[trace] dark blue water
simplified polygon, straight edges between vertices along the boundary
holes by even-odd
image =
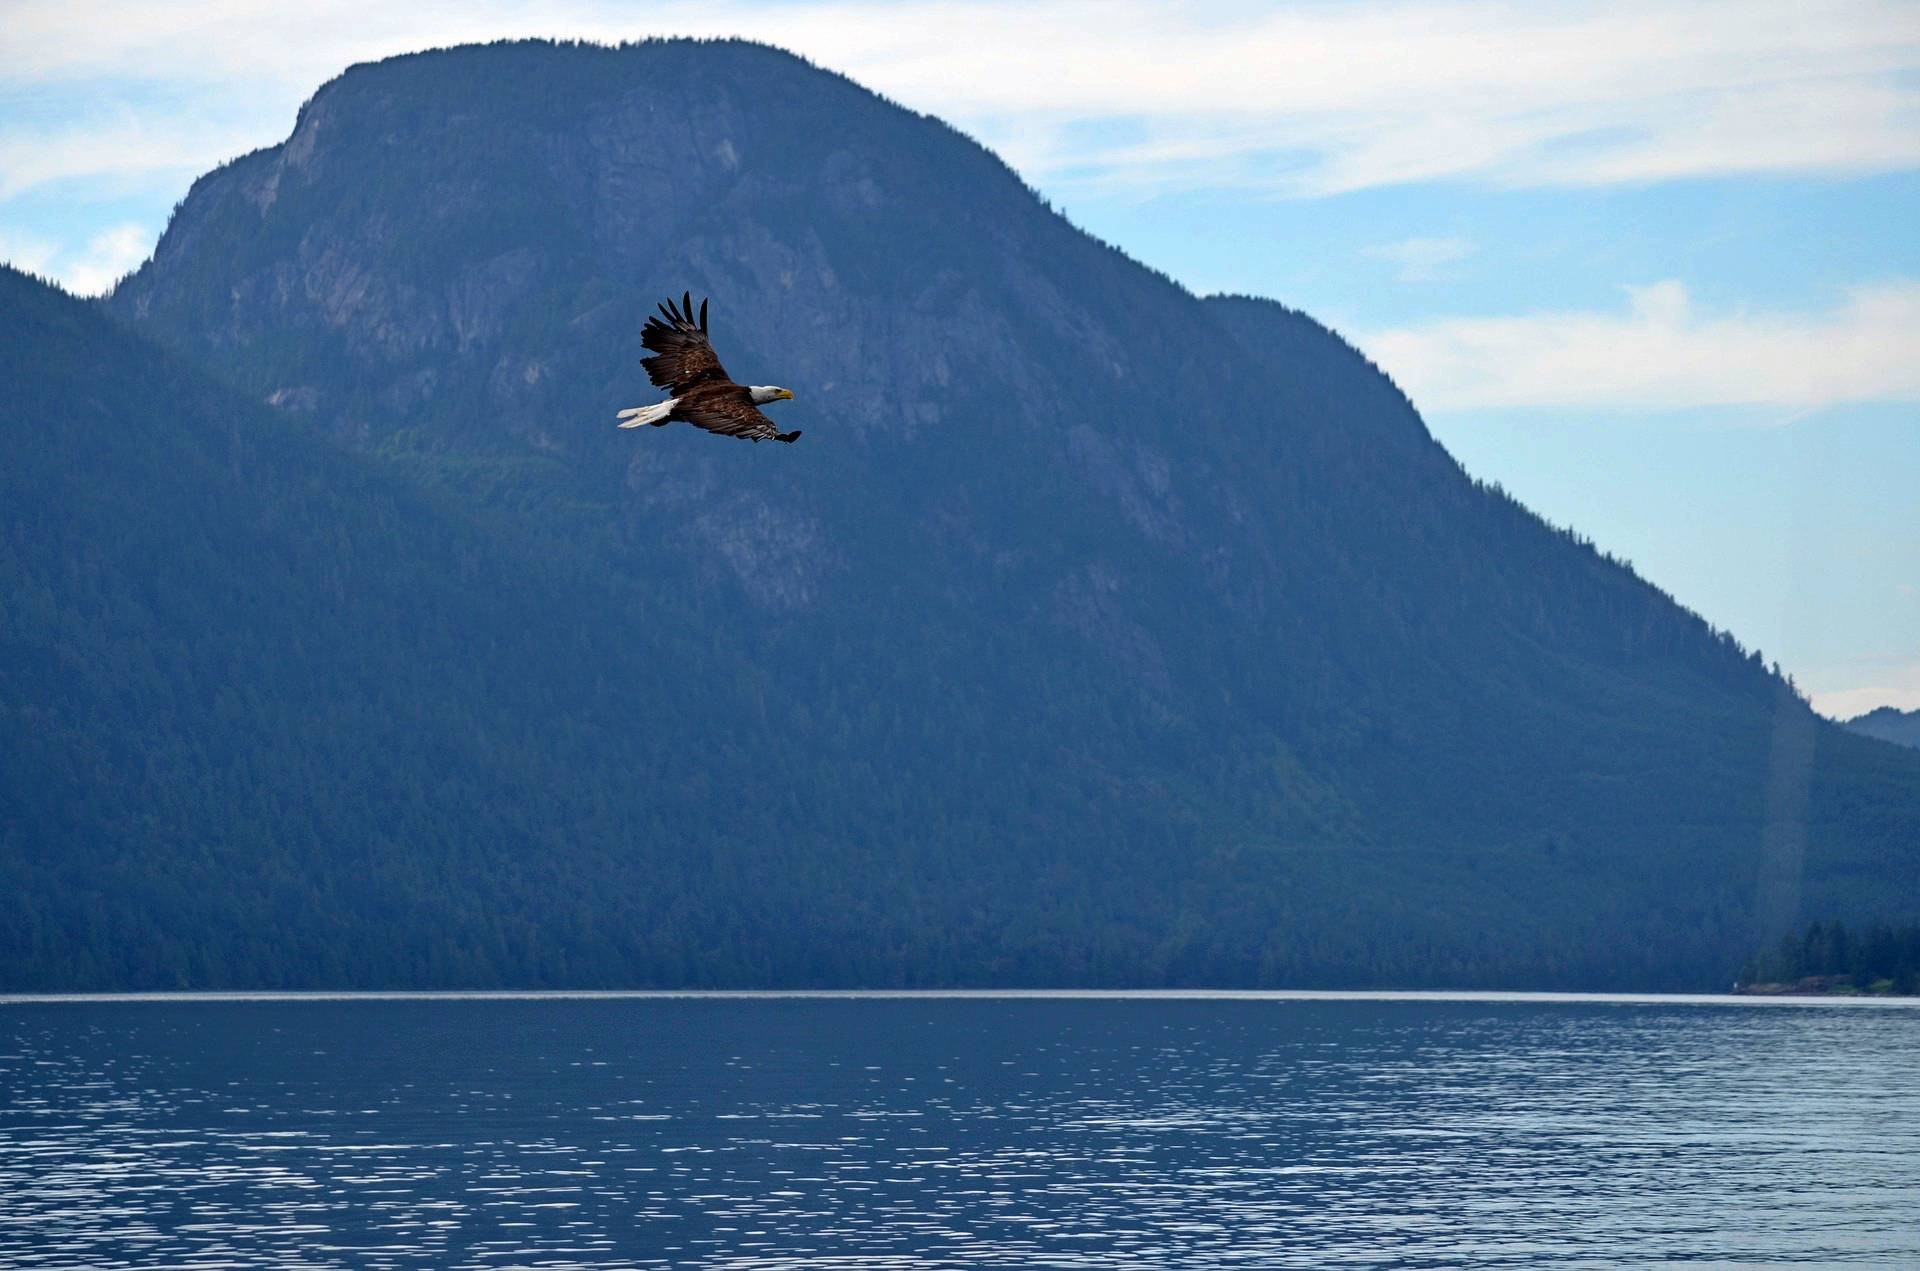
[[[1920,1266],[1920,1011],[1911,1008],[1564,1001],[885,999],[658,999],[0,1003],[0,1264],[9,1267],[1167,1267],[1805,1265]]]

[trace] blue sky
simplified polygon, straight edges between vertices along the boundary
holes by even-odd
[[[226,157],[284,138],[300,101],[348,63],[439,44],[533,34],[618,41],[659,34],[744,35],[789,47],[911,106],[945,116],[995,148],[1077,223],[1195,289],[1266,294],[1314,314],[1354,340],[1395,376],[1469,471],[1499,481],[1555,523],[1570,524],[1787,669],[1829,714],[1920,701],[1920,6],[1906,0],[1619,3],[1225,3],[779,0],[330,3],[289,11],[267,1],[10,0],[0,35],[0,257],[95,292],[143,259],[194,175]]]

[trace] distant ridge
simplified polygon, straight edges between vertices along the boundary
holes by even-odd
[[[1056,986],[1721,988],[1751,949],[1815,913],[1862,923],[1920,918],[1920,759],[1824,723],[1750,652],[1611,560],[1462,472],[1387,378],[1313,319],[1264,300],[1195,297],[1072,228],[978,145],[783,53],[751,44],[663,42],[613,49],[523,43],[456,49],[354,68],[316,93],[289,139],[196,181],[154,256],[103,308],[172,352],[147,351],[92,310],[37,292],[8,370],[32,391],[0,415],[47,476],[7,486],[6,582],[45,603],[8,609],[2,632],[36,697],[4,718],[16,815],[0,861],[21,900],[0,949],[9,987],[781,987]],[[611,411],[639,399],[638,319],[655,298],[709,293],[735,377],[776,369],[809,444],[770,452],[676,429],[616,432]],[[66,521],[53,489],[86,489],[129,516]]]
[[[1903,711],[1893,707],[1881,707],[1842,722],[1842,726],[1857,734],[1920,749],[1920,710]]]

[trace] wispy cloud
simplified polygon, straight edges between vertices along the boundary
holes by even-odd
[[[84,250],[66,264],[62,275],[68,287],[77,294],[92,295],[104,292],[145,260],[152,241],[152,230],[135,223],[127,223],[92,236]]]
[[[13,0],[0,36],[0,81],[14,98],[49,86],[87,84],[103,96],[106,117],[52,122],[104,130],[93,144],[57,127],[4,128],[0,184],[10,188],[67,173],[208,164],[283,135],[292,104],[349,63],[433,45],[529,34],[618,41],[652,35],[744,35],[789,47],[917,107],[953,117],[1008,154],[1027,174],[1148,190],[1213,183],[1299,197],[1407,181],[1460,178],[1505,185],[1588,185],[1726,173],[1883,171],[1920,165],[1920,9],[1907,0],[1661,0],[1598,5],[1502,0],[1193,7],[1179,2],[1038,0],[1016,5],[969,0],[763,2],[667,0],[642,9],[612,0],[501,0],[413,5],[367,0],[298,7],[248,0],[156,5],[135,0]],[[156,151],[115,115],[125,107],[153,120],[159,138],[176,115],[232,120],[240,106],[258,123],[243,139],[213,128]],[[1076,129],[1091,120],[1125,123],[1126,140],[1088,147]],[[92,157],[24,156],[37,147]]]
[[[1651,410],[1727,403],[1803,409],[1860,401],[1920,401],[1920,282],[1905,280],[1852,289],[1839,304],[1823,311],[1697,313],[1682,283],[1672,280],[1627,289],[1629,302],[1620,312],[1554,311],[1502,317],[1458,317],[1359,337],[1359,342],[1423,408],[1452,410],[1494,407],[1578,406]]]
[[[58,245],[44,237],[0,226],[0,262],[43,277],[52,277],[52,266],[59,252]]]
[[[291,104],[274,122],[275,137],[262,137],[259,119],[243,118],[224,121],[187,117],[158,117],[123,106],[92,110],[83,118],[27,123],[0,120],[0,203],[28,191],[65,182],[89,183],[94,196],[140,187],[154,180],[186,181],[226,159],[281,138],[294,122],[294,109]]]
[[[1828,672],[1822,681],[1826,686],[1809,689],[1808,694],[1815,708],[1830,719],[1845,720],[1886,705],[1903,710],[1920,710],[1920,655],[1903,660],[1889,659]]]
[[[1367,258],[1386,262],[1397,266],[1396,279],[1405,282],[1431,282],[1452,276],[1447,267],[1463,260],[1474,252],[1474,244],[1459,238],[1414,237],[1396,242],[1368,247],[1361,253]]]
[[[41,276],[56,279],[77,295],[94,295],[104,292],[145,260],[155,236],[154,228],[130,221],[95,234],[71,251],[42,238],[0,230],[0,261]]]

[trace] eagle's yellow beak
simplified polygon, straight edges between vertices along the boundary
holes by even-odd
[[[791,390],[781,389],[779,395],[782,399],[793,400],[795,396]]]

